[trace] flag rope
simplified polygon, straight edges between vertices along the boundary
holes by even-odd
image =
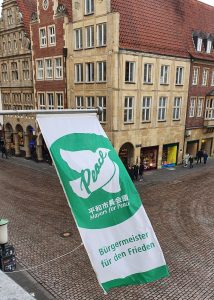
[[[71,251],[55,258],[43,263],[32,267],[19,270],[11,272],[3,272],[6,273],[17,273],[26,271],[37,268],[44,265],[57,260],[74,252],[80,248],[83,244],[82,242],[80,245],[79,245]]]

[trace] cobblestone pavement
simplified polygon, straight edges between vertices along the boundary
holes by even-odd
[[[15,245],[18,260],[22,267],[28,268],[42,264],[40,267],[29,270],[29,273],[53,295],[53,299],[74,300],[127,300],[131,299],[192,300],[209,300],[214,299],[214,200],[214,159],[210,159],[207,165],[195,165],[193,169],[187,169],[180,166],[175,169],[157,171],[146,173],[144,177],[145,181],[136,183],[137,188],[142,196],[143,202],[163,250],[171,274],[169,278],[141,286],[132,286],[112,289],[106,297],[99,286],[83,245],[75,252],[47,264],[43,263],[69,252],[79,246],[81,242],[79,234],[57,177],[53,167],[45,164],[39,164],[19,158],[11,158],[9,159],[0,159],[0,216],[10,220],[9,229],[9,241]],[[70,237],[64,238],[60,235],[65,232],[71,232]]]

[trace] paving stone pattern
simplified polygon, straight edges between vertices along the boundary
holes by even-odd
[[[192,300],[209,300],[214,299],[214,231],[214,159],[208,161],[208,165],[195,165],[192,170],[177,166],[176,170],[161,170],[144,174],[145,181],[135,183],[142,197],[145,208],[153,225],[155,231],[161,245],[170,270],[170,277],[150,284],[117,288],[111,290],[106,297],[99,285],[85,250],[83,246],[76,251],[55,261],[30,270],[29,273],[53,295],[53,299],[62,300],[127,300],[131,299]],[[15,246],[17,258],[20,265],[24,268],[36,266],[69,252],[81,243],[80,237],[58,179],[53,167],[45,164],[39,164],[19,158],[11,158],[7,159],[0,159],[0,216],[10,219],[9,228],[9,240]],[[60,235],[65,232],[71,232],[71,236],[65,239]]]

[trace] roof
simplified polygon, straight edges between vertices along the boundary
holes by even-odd
[[[30,39],[30,22],[31,14],[37,10],[37,5],[36,0],[16,0],[20,11],[22,13],[24,25],[27,34]]]
[[[159,54],[190,58],[189,52],[195,52],[192,36],[192,32],[196,30],[214,34],[214,7],[207,5],[196,0],[132,0],[131,5],[127,5],[127,1],[121,0],[111,0],[111,8],[112,12],[119,12],[120,16],[120,25],[119,44],[120,48]]]

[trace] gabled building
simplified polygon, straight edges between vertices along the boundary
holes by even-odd
[[[188,48],[191,59],[191,66],[188,101],[188,107],[186,123],[185,140],[185,146],[186,152],[196,156],[197,151],[200,149],[207,151],[208,155],[214,155],[214,145],[213,141],[214,137],[214,21],[214,7],[202,3],[197,1],[191,1],[192,18],[188,20],[189,25],[188,30],[188,39],[189,43]]]
[[[156,1],[133,0],[129,3],[123,0],[100,1],[88,0],[77,1],[72,0],[72,22],[66,25],[66,46],[68,50],[68,62],[67,66],[68,80],[68,99],[70,107],[83,108],[89,108],[99,106],[103,107],[103,113],[100,117],[100,121],[121,158],[126,165],[143,162],[147,169],[152,169],[157,167],[174,165],[182,161],[184,146],[184,136],[189,82],[190,60],[187,50],[185,15],[183,1],[172,0]]]
[[[71,9],[71,1],[67,0],[66,1],[50,0],[37,0],[37,8],[31,16],[31,30],[32,52],[33,63],[34,85],[34,94],[37,109],[63,109],[68,107],[67,102],[67,85],[66,64],[67,50],[65,47],[65,25],[70,21]],[[40,132],[38,131],[38,137],[37,142],[38,148],[37,155],[39,160],[42,160],[44,155],[49,155]]]
[[[31,59],[31,52],[30,31],[29,24],[31,12],[35,10],[35,0],[4,0],[2,4],[2,13],[0,21],[0,68],[1,96],[3,109],[14,109],[18,110],[23,109],[30,109],[34,108],[33,83]],[[15,154],[20,156],[21,152],[29,159],[31,155],[30,150],[30,141],[33,140],[33,133],[35,129],[35,121],[33,117],[5,116],[4,119],[4,126],[3,130],[5,143],[7,148],[14,147]]]

